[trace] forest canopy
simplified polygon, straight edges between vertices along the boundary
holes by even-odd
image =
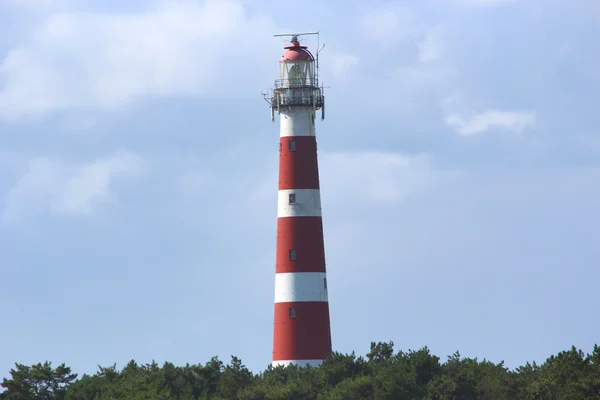
[[[203,364],[176,366],[166,361],[161,367],[156,363],[141,365],[132,360],[119,371],[116,366],[100,367],[94,375],[85,374],[80,377],[64,364],[55,367],[49,362],[28,366],[18,363],[9,371],[10,377],[3,379],[1,385],[4,390],[0,395],[1,400],[57,399],[78,400],[165,400],[169,399],[184,400],[212,399],[253,400],[337,399],[341,400],[384,399],[396,400],[413,399],[445,400],[454,399],[481,399],[508,400],[525,399],[546,400],[557,399],[580,400],[600,399],[600,347],[595,345],[590,355],[574,347],[551,356],[543,364],[529,363],[511,370],[501,363],[462,357],[457,351],[443,362],[426,347],[415,351],[394,351],[394,342],[372,342],[366,357],[349,354],[334,353],[317,368],[277,367],[255,374],[248,370],[239,358],[233,356],[227,365],[216,357]]]

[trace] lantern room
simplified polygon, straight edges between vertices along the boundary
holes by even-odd
[[[285,88],[308,86],[316,86],[317,84],[315,77],[315,59],[306,46],[300,46],[297,37],[293,37],[291,45],[285,47],[286,51],[282,56],[280,62],[280,87]]]

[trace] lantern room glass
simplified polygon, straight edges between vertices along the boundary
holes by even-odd
[[[280,63],[280,69],[281,87],[307,86],[315,86],[315,68],[314,61],[287,61]]]

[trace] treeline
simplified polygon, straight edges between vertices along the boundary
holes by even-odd
[[[443,362],[426,348],[415,351],[394,352],[392,342],[384,343],[372,343],[367,357],[335,353],[318,368],[281,367],[268,369],[258,374],[252,374],[236,356],[226,365],[215,356],[205,364],[178,366],[166,362],[162,367],[155,363],[140,365],[131,360],[121,371],[114,366],[100,367],[97,373],[79,378],[64,363],[55,368],[48,362],[31,366],[17,364],[10,372],[10,378],[4,378],[2,385],[5,389],[0,398],[4,400],[55,399],[78,400],[192,400],[205,399],[268,400],[272,399],[291,400],[327,399],[346,400],[380,399],[401,400],[405,399],[456,400],[481,399],[504,400],[532,399],[541,400],[600,400],[600,347],[594,346],[593,354],[586,354],[574,347],[550,357],[541,365],[528,363],[511,371],[502,364],[462,357],[457,352]]]

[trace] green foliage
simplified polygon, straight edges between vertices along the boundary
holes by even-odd
[[[16,369],[10,369],[11,379],[4,378],[1,386],[6,389],[0,396],[4,400],[24,400],[33,399],[37,400],[56,399],[64,399],[67,388],[77,377],[77,374],[72,374],[71,369],[63,364],[59,365],[56,369],[52,368],[50,361],[43,364],[39,363],[30,367],[16,363]]]
[[[591,355],[573,347],[550,357],[541,365],[527,363],[513,371],[506,368],[503,362],[496,364],[489,361],[465,358],[456,352],[443,363],[426,348],[413,351],[394,353],[394,343],[372,342],[366,357],[349,354],[334,353],[317,368],[299,368],[295,366],[269,368],[258,374],[254,374],[246,368],[239,358],[232,356],[230,363],[226,365],[215,356],[205,364],[177,366],[167,362],[160,366],[155,362],[139,366],[133,359],[118,371],[116,365],[100,367],[95,375],[83,375],[79,380],[64,363],[53,369],[49,362],[30,366],[18,364],[10,372],[11,378],[1,381],[5,392],[0,393],[0,400],[226,400],[400,400],[408,399],[445,400],[578,400],[583,399],[600,400],[600,347],[596,345]]]

